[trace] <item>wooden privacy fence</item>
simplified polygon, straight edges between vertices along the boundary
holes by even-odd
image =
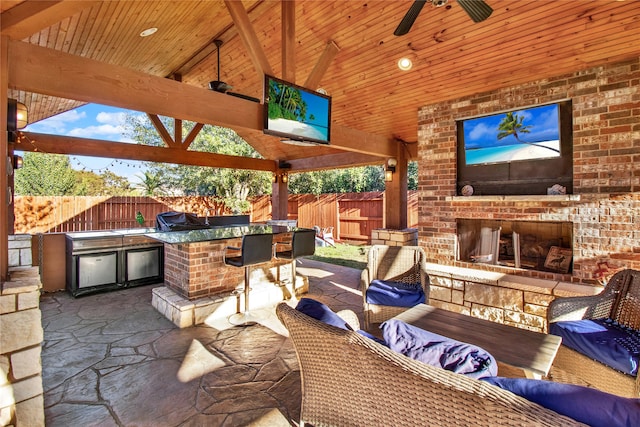
[[[213,197],[199,196],[171,197],[70,197],[16,196],[14,210],[15,214],[14,233],[23,234],[70,232],[145,227],[155,227],[155,219],[157,214],[168,211],[192,212],[200,216],[228,214],[221,203]],[[384,227],[384,192],[368,192],[314,195],[306,194],[288,196],[288,219],[295,219],[301,227],[333,228],[333,235],[337,240],[356,241],[369,241],[371,237],[371,230]],[[271,196],[267,195],[251,199],[251,222],[262,222],[271,219]],[[408,227],[417,227],[417,192],[411,190],[408,195]],[[136,220],[137,211],[143,215],[144,224],[140,225]]]

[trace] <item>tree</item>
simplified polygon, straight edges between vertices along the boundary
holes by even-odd
[[[140,183],[136,183],[136,188],[140,190],[144,196],[163,195],[164,190],[163,173],[156,171],[157,172],[145,171],[142,175],[137,173],[136,177],[140,179]]]
[[[175,194],[213,196],[223,200],[228,208],[237,211],[247,211],[249,204],[248,197],[270,193],[271,174],[268,172],[234,169],[152,163],[146,163],[150,174],[159,177],[165,191]],[[189,148],[192,151],[196,151],[259,158],[259,154],[231,129],[214,126],[205,125]],[[130,137],[141,144],[161,146],[163,143],[149,120],[139,115],[128,117],[126,122]],[[174,120],[162,116],[161,120],[170,133],[173,133]],[[183,134],[187,134],[193,127],[194,123],[183,121]]]
[[[75,172],[72,168],[69,158],[64,155],[58,155],[33,152],[23,154],[23,167],[15,172],[15,191],[17,195],[57,196],[74,195],[74,188],[76,184]]]
[[[519,134],[530,133],[531,125],[524,125],[523,122],[525,117],[522,115],[518,115],[511,112],[507,112],[503,120],[499,123],[498,128],[499,131],[497,135],[497,139],[500,140],[511,135],[519,142],[545,148],[560,153],[560,151],[554,148],[542,145],[538,145],[533,142],[523,141],[519,138]]]

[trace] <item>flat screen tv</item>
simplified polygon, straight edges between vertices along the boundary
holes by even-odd
[[[267,75],[265,79],[264,94],[264,133],[282,137],[286,141],[306,143],[329,144],[330,140],[331,104],[331,97]]]
[[[458,142],[457,176],[458,190],[461,194],[469,194],[471,185],[474,195],[502,195],[557,194],[564,191],[568,194],[572,193],[573,181],[572,113],[570,100],[557,103],[528,107],[495,114],[456,121]]]

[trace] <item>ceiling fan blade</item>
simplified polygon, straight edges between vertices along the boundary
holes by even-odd
[[[485,20],[492,14],[493,10],[491,7],[482,0],[457,0],[458,3],[465,12],[470,16],[473,21],[477,23]]]
[[[394,32],[394,36],[399,36],[407,34],[411,28],[417,17],[427,1],[431,0],[416,0],[411,6]]]

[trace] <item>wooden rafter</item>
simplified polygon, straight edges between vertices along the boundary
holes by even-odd
[[[296,79],[295,44],[295,1],[291,0],[292,1],[282,1],[281,6],[282,22],[281,26],[282,36],[282,79],[295,83]]]
[[[167,147],[172,148],[180,148],[180,141],[176,142],[171,136],[166,128],[157,115],[153,114],[147,114],[148,117],[156,130]]]
[[[329,41],[326,46],[321,56],[306,80],[304,86],[311,89],[317,89],[323,76],[340,49],[334,41]]]
[[[262,75],[266,74],[273,75],[273,72],[266,56],[262,48],[251,23],[247,12],[241,2],[236,1],[224,0],[226,5],[237,29],[241,39],[256,70]]]
[[[31,152],[35,151],[54,154],[81,155],[110,158],[116,158],[141,161],[148,161],[164,163],[249,170],[269,171],[274,172],[277,168],[277,163],[271,160],[244,157],[185,150],[181,148],[168,148],[91,139],[23,132],[14,149]]]
[[[2,35],[6,35],[13,39],[19,40],[30,36],[39,31],[56,23],[85,9],[101,3],[97,1],[55,1],[25,1],[2,13],[1,19],[2,25],[0,30]]]

